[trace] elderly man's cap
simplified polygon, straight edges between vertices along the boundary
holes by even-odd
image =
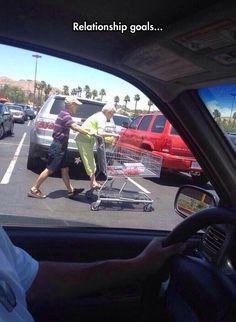
[[[65,101],[66,104],[69,104],[74,103],[78,105],[79,105],[83,104],[74,96],[66,96]]]

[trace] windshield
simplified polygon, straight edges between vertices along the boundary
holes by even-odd
[[[23,110],[21,106],[11,105],[9,106],[8,106],[10,110],[17,110],[22,111]]]
[[[113,115],[113,119],[115,124],[121,126],[125,123],[124,122],[129,124],[131,121],[131,119],[129,117],[125,116]]]
[[[34,59],[29,63],[32,52],[1,45],[0,71],[11,84],[3,83],[0,89],[0,96],[8,98],[9,102],[18,102],[23,105],[33,106],[37,115],[35,120],[23,119],[21,113],[13,113],[14,125],[14,136],[9,135],[12,131],[11,116],[5,117],[4,129],[8,132],[0,142],[0,192],[2,199],[0,214],[0,222],[12,225],[58,225],[69,226],[161,230],[172,230],[182,219],[174,212],[174,200],[179,187],[186,184],[196,184],[212,191],[212,186],[200,165],[166,117],[150,99],[137,88],[124,80],[107,73],[72,62],[40,53],[36,78],[37,84],[36,89],[33,71],[36,63]],[[81,117],[85,121],[90,116],[101,110],[105,103],[113,103],[119,113],[113,116],[114,124],[123,127],[114,138],[106,138],[104,144],[94,144],[95,138],[83,138],[71,129],[68,136],[68,128],[59,131],[63,118],[57,122],[57,138],[52,136],[56,118],[61,110],[65,107],[64,101],[65,95],[75,95],[82,103],[77,110],[76,117]],[[72,187],[84,190],[73,200],[70,199],[60,171],[56,171],[43,182],[39,189],[46,198],[38,200],[32,196],[31,188],[57,151],[57,139],[66,138],[64,147],[67,148],[67,156],[62,160],[68,167]],[[98,184],[106,184],[99,196],[97,191],[90,192],[90,180],[91,174],[90,165],[94,171]],[[86,124],[96,129],[104,127],[104,117],[99,113]],[[8,104],[9,108],[21,110],[19,105]],[[98,198],[102,198],[97,212],[96,206]],[[232,123],[227,131],[234,132],[234,127]],[[7,66],[15,66],[13,71]],[[89,158],[85,157],[89,149]],[[129,122],[129,126],[122,125]],[[232,110],[232,122],[234,115]]]
[[[234,147],[236,146],[236,83],[232,83],[230,84],[226,84],[204,88],[198,90],[199,95],[207,107],[212,116],[223,132],[227,138]]]

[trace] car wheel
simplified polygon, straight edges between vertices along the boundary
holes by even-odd
[[[209,181],[207,177],[206,178],[205,174],[201,173],[199,175],[199,173],[197,174],[191,173],[192,178],[193,182],[193,183],[198,184],[205,184]]]
[[[1,140],[4,136],[4,132],[5,134],[4,129],[3,125],[0,125],[0,138]]]
[[[12,121],[10,128],[8,132],[11,136],[12,135],[14,134],[14,124]]]

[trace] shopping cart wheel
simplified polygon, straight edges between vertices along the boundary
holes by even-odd
[[[94,202],[90,205],[90,209],[93,211],[98,211],[99,209],[99,204],[98,204],[95,202]]]
[[[93,191],[92,190],[88,190],[85,194],[86,198],[88,199],[92,199],[93,197]]]
[[[154,210],[153,206],[151,204],[148,204],[144,205],[144,209],[143,207],[144,212],[150,212]]]

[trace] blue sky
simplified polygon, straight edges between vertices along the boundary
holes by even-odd
[[[84,88],[85,85],[89,85],[92,90],[97,88],[98,92],[101,88],[105,89],[107,94],[104,98],[104,101],[109,100],[113,101],[116,94],[120,97],[120,103],[124,103],[123,99],[126,95],[130,95],[130,102],[126,105],[130,108],[134,108],[135,103],[133,98],[135,94],[139,94],[141,98],[138,104],[138,108],[148,108],[147,104],[148,98],[134,86],[114,76],[104,72],[78,64],[49,56],[44,54],[39,53],[42,57],[38,59],[37,80],[40,81],[44,80],[47,83],[62,90],[63,85],[68,85],[70,89],[80,86]],[[5,76],[15,80],[25,79],[24,80],[30,79],[33,80],[35,71],[35,59],[31,55],[36,53],[34,52],[3,45],[0,44],[0,76]]]

